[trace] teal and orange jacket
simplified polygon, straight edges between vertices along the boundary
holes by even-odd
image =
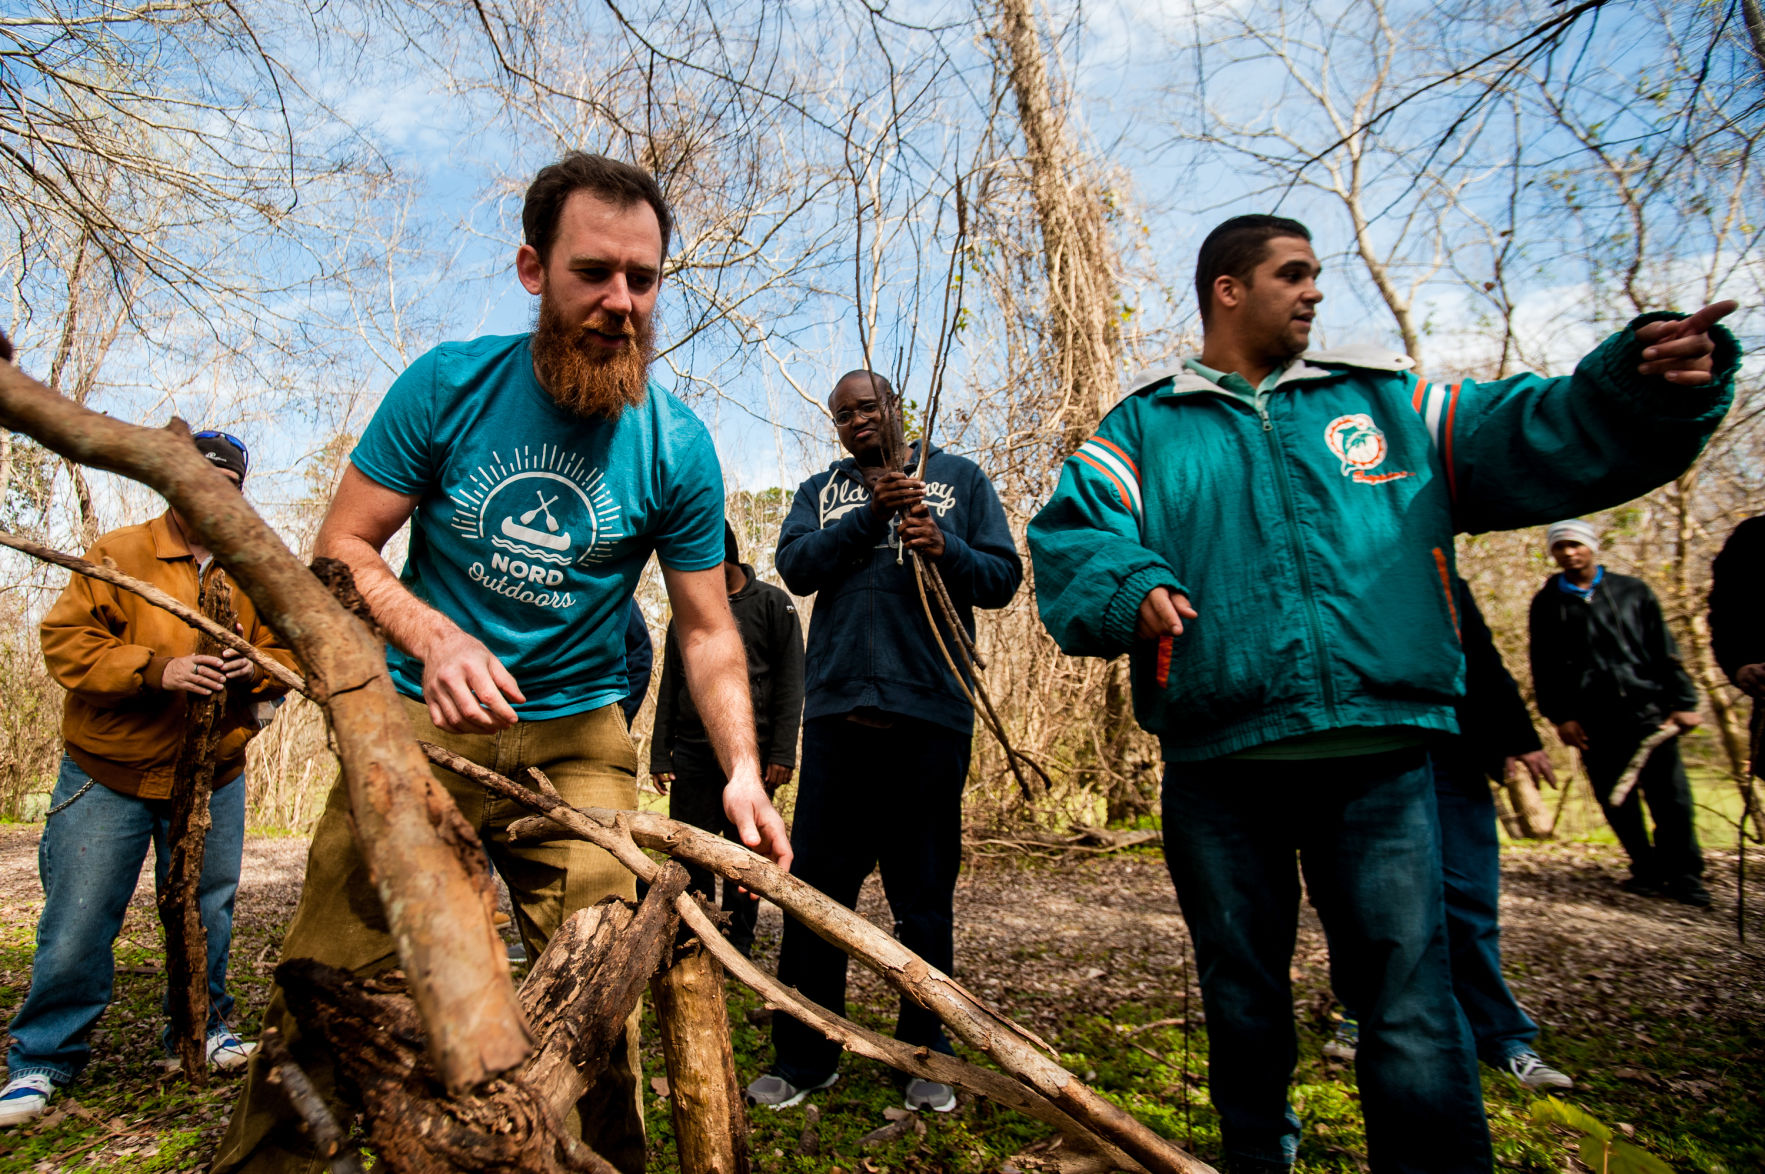
[[[1452,589],[1454,533],[1526,527],[1615,506],[1673,479],[1694,460],[1729,406],[1740,351],[1731,334],[1718,326],[1713,382],[1692,388],[1637,374],[1635,327],[1672,314],[1651,314],[1605,341],[1564,378],[1524,374],[1488,382],[1432,383],[1416,377],[1406,356],[1373,351],[1316,352],[1294,360],[1271,389],[1255,395],[1230,392],[1187,370],[1150,377],[1134,387],[1063,467],[1055,494],[1028,527],[1040,618],[1068,654],[1112,657],[1129,651],[1136,717],[1162,741],[1166,761],[1207,760],[1290,737],[1349,727],[1401,727],[1456,732],[1453,702],[1463,691],[1464,662]],[[1134,638],[1139,604],[1158,585],[1187,594],[1200,615],[1175,639],[1152,642]]]

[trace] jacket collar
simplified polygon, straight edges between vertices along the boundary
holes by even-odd
[[[1371,346],[1347,346],[1305,353],[1290,362],[1274,385],[1278,388],[1292,383],[1320,380],[1342,374],[1345,367],[1390,372],[1407,370],[1415,364],[1408,356]],[[1180,364],[1149,371],[1133,379],[1128,386],[1128,396],[1150,391],[1159,396],[1222,391],[1217,385]]]
[[[156,558],[163,560],[193,559],[193,553],[171,519],[171,510],[168,510],[149,521],[148,528]]]

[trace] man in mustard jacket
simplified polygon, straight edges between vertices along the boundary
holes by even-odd
[[[258,705],[287,689],[239,654],[197,655],[197,633],[167,612],[112,584],[75,574],[41,625],[41,641],[49,671],[66,690],[63,724],[65,750],[38,852],[44,896],[28,997],[9,1026],[8,1083],[0,1093],[0,1125],[17,1125],[42,1115],[51,1097],[80,1073],[90,1056],[89,1033],[111,999],[114,971],[113,947],[150,843],[155,851],[157,884],[167,881],[170,806],[190,698],[225,692],[229,698],[219,722],[211,815],[198,896],[207,941],[210,1007],[206,1051],[211,1065],[228,1071],[244,1066],[250,1050],[227,1027],[233,1001],[226,988],[234,898],[240,872],[245,810],[244,747],[259,730]],[[202,583],[221,572],[180,514],[172,508],[149,522],[104,534],[85,557],[152,584],[195,608]],[[245,445],[227,434],[198,432],[195,444],[221,472],[242,487],[249,457]],[[294,656],[258,618],[249,597],[236,590],[232,597],[240,631],[248,640],[291,668]]]

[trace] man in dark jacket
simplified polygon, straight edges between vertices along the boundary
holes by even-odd
[[[898,401],[886,379],[856,370],[839,380],[828,403],[841,444],[852,455],[802,483],[780,534],[775,565],[795,595],[817,595],[808,639],[802,769],[792,834],[795,875],[850,908],[866,876],[879,865],[899,941],[948,974],[953,962],[953,897],[960,856],[961,799],[972,743],[973,707],[943,659],[924,613],[913,567],[901,547],[916,550],[941,573],[964,629],[973,635],[972,607],[999,608],[1010,602],[1023,572],[1002,507],[986,476],[974,463],[932,446],[922,478],[884,469],[884,443],[900,444]],[[775,1065],[747,1087],[751,1102],[783,1108],[834,1082],[840,1047],[781,1013],[774,1018]],[[847,956],[791,918],[786,917],[778,977],[821,1006],[844,1014]],[[903,998],[895,1035],[903,1042],[951,1052],[936,1015]],[[916,1078],[906,1086],[907,1108],[954,1109],[954,1092],[946,1085]],[[904,467],[918,469],[919,449],[913,446]]]
[[[1549,578],[1530,608],[1531,662],[1539,711],[1554,724],[1563,741],[1579,750],[1592,787],[1610,824],[1631,859],[1631,874],[1622,887],[1642,895],[1665,895],[1689,905],[1707,906],[1711,900],[1700,879],[1704,868],[1693,820],[1692,795],[1675,739],[1656,748],[1643,767],[1637,784],[1618,806],[1608,800],[1640,743],[1668,723],[1687,731],[1699,724],[1696,689],[1683,667],[1655,595],[1642,580],[1609,571],[1598,563],[1599,540],[1589,523],[1573,520],[1554,524],[1546,534],[1550,552],[1562,570]],[[1652,845],[1641,808],[1645,797],[1656,824]]]
[[[1441,839],[1447,933],[1454,995],[1469,1024],[1479,1059],[1531,1090],[1573,1087],[1570,1077],[1545,1063],[1531,1047],[1539,1028],[1517,1002],[1502,976],[1499,918],[1499,844],[1490,779],[1504,780],[1522,768],[1537,782],[1556,787],[1557,781],[1517,686],[1509,674],[1467,583],[1457,578],[1455,595],[1466,664],[1465,693],[1454,708],[1460,734],[1441,736],[1429,747]],[[1324,1051],[1339,1058],[1353,1059],[1358,1043],[1358,1022],[1346,1018]]]
[[[741,563],[735,533],[726,523],[725,579],[731,608],[745,649],[758,747],[765,767],[763,782],[769,796],[789,781],[794,770],[803,699],[803,645],[799,619],[789,594],[758,579],[751,566]],[[726,781],[691,695],[674,626],[670,622],[665,635],[664,659],[651,747],[650,771],[659,786],[670,791],[671,817],[734,840],[734,830],[723,811],[720,797]],[[756,922],[756,902],[727,879],[723,883],[722,908],[732,916],[728,939],[746,955],[752,947]],[[688,863],[689,887],[709,897],[714,897],[714,873]]]
[[[1731,682],[1754,699],[1751,727],[1751,769],[1754,777],[1765,777],[1761,769],[1761,728],[1765,723],[1765,708],[1758,699],[1765,696],[1765,611],[1756,604],[1761,582],[1765,582],[1765,516],[1750,518],[1736,527],[1713,563],[1709,601],[1709,619],[1712,647],[1716,660]]]

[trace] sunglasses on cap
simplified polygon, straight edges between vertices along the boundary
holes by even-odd
[[[192,434],[192,438],[197,440],[206,439],[223,439],[238,449],[247,467],[249,468],[250,458],[248,446],[239,438],[228,432],[216,430],[204,430]]]

